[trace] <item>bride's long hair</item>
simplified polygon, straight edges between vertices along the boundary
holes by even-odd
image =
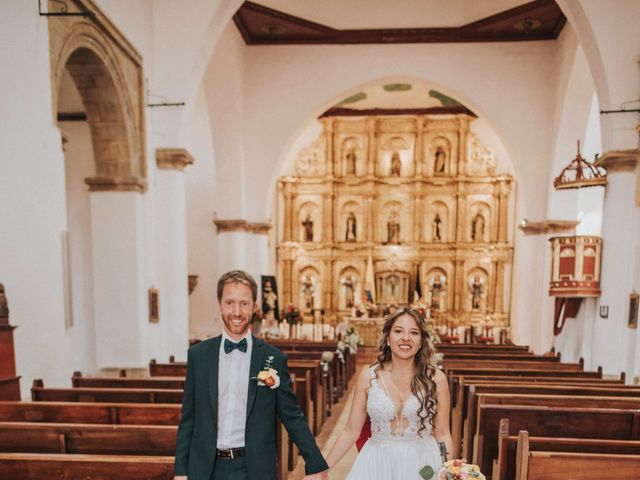
[[[404,308],[386,317],[378,344],[379,353],[377,357],[377,363],[380,367],[392,360],[392,354],[388,341],[390,333],[397,319],[404,315],[409,315],[415,320],[421,334],[421,344],[414,358],[416,372],[411,381],[411,391],[420,400],[420,406],[417,413],[420,419],[419,436],[426,427],[427,421],[433,429],[437,407],[436,390],[436,385],[433,379],[436,371],[435,356],[435,350],[430,338],[425,318],[420,312],[412,308]]]

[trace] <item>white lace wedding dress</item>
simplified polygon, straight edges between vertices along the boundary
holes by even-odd
[[[418,472],[426,465],[430,465],[435,472],[433,480],[435,480],[438,471],[442,465],[442,461],[438,446],[429,423],[419,436],[420,419],[417,412],[420,405],[417,396],[411,395],[404,403],[401,412],[397,412],[381,373],[376,377],[373,367],[371,373],[372,378],[367,400],[367,411],[370,418],[372,435],[359,453],[350,472],[347,476],[347,480],[423,480]]]

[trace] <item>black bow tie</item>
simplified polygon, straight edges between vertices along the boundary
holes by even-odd
[[[231,352],[235,349],[237,349],[242,352],[246,353],[247,349],[247,342],[246,338],[243,338],[243,339],[236,343],[233,342],[227,339],[225,339],[224,344],[224,349],[226,354],[230,353]]]

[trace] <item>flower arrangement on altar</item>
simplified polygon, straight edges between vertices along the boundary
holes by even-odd
[[[282,318],[290,325],[295,325],[300,322],[301,318],[301,314],[299,309],[293,305],[289,304],[285,308],[282,313]]]
[[[486,478],[480,471],[478,465],[468,464],[461,460],[457,459],[445,462],[439,471],[436,478],[434,477],[435,473],[432,467],[427,465],[421,469],[419,473],[421,477],[427,480],[486,480]]]

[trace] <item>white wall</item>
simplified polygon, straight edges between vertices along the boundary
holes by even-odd
[[[218,240],[213,222],[213,214],[216,207],[215,202],[216,167],[211,134],[211,126],[208,113],[209,108],[204,91],[200,90],[192,124],[191,137],[187,148],[196,160],[186,171],[188,254],[188,273],[198,275],[198,284],[189,298],[189,330],[191,338],[203,338],[216,332],[216,327],[219,317],[216,295]]]
[[[70,338],[64,326],[63,272],[61,234],[66,228],[65,193],[65,173],[60,134],[54,125],[51,107],[47,20],[37,15],[31,2],[2,2],[3,18],[12,21],[3,21],[0,30],[0,63],[6,67],[0,69],[0,111],[4,117],[0,137],[0,248],[0,280],[5,286],[11,311],[11,323],[20,327],[14,332],[18,374],[23,376],[21,384],[23,395],[27,395],[33,378],[44,378],[49,385],[68,385],[73,366]]]
[[[64,132],[68,139],[65,149],[66,177],[67,194],[66,199],[72,289],[71,293],[73,326],[69,329],[73,346],[73,365],[74,371],[94,372],[96,368],[95,349],[95,329],[93,283],[91,223],[91,213],[88,187],[84,180],[95,175],[94,157],[89,126],[86,122],[61,122],[60,127]]]

